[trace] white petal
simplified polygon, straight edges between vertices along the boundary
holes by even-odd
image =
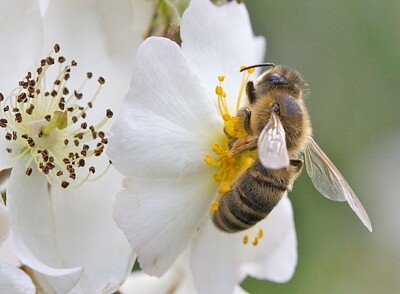
[[[120,13],[117,23],[111,22],[106,10],[108,1],[53,0],[50,5],[43,20],[44,26],[44,49],[49,50],[56,43],[60,43],[62,55],[69,59],[75,59],[79,65],[72,70],[70,85],[76,80],[75,89],[79,86],[86,76],[86,72],[93,72],[93,81],[87,84],[84,89],[84,93],[94,93],[98,85],[95,81],[98,76],[103,76],[106,80],[99,97],[94,104],[103,110],[110,108],[116,113],[119,109],[122,99],[128,90],[132,72],[132,66],[134,54],[140,41],[131,32],[131,19],[129,15],[131,8],[128,1],[120,1],[109,11],[114,15]],[[89,111],[87,120],[91,121],[91,115]],[[95,123],[99,120],[95,118]]]
[[[197,292],[193,283],[192,276],[189,265],[189,248],[182,253],[177,260],[161,278],[149,276],[142,272],[134,272],[128,279],[119,291],[123,293],[129,294],[133,293],[138,294],[167,294],[171,293],[176,294],[180,294],[197,293]]]
[[[130,272],[136,257],[133,253],[130,245],[124,234],[117,226],[112,217],[113,202],[117,193],[120,189],[121,177],[114,169],[110,169],[104,176],[93,182],[88,182],[76,189],[52,189],[52,211],[56,217],[55,224],[55,236],[57,240],[59,255],[66,266],[78,265],[84,268],[84,272],[80,281],[73,291],[84,293],[111,293],[117,291],[120,286]]]
[[[125,233],[137,255],[142,269],[147,273],[152,275],[161,276],[182,252],[194,235],[199,224],[206,214],[215,195],[216,187],[207,183],[212,175],[204,173],[196,176],[179,179],[168,179],[134,178],[127,188],[118,195],[114,210],[114,218]]]
[[[0,261],[0,293],[5,294],[24,294],[35,293],[36,291],[35,287],[32,281],[28,275],[21,270],[16,267],[7,264]]]
[[[21,264],[17,257],[15,255],[13,251],[11,241],[11,237],[9,236],[0,248],[0,261],[2,261],[14,266],[19,267],[21,266]]]
[[[235,285],[239,284],[236,271],[236,266],[234,246],[236,239],[232,234],[230,235],[217,230],[210,220],[207,220],[198,233],[194,242],[191,253],[191,267],[193,275],[193,280],[199,293],[222,294],[228,294],[232,293]]]
[[[208,167],[203,160],[205,154],[210,152],[212,144],[220,134],[222,125],[215,106],[216,97],[214,93],[214,86],[207,88],[203,87],[199,78],[191,73],[191,66],[182,55],[179,46],[167,39],[154,37],[146,40],[139,49],[136,57],[132,83],[125,105],[112,129],[108,153],[115,166],[126,175],[133,176],[166,177],[177,177],[201,171]]]
[[[30,177],[25,175],[26,163],[22,160],[13,168],[7,189],[7,205],[9,208],[12,219],[11,234],[14,252],[23,264],[27,264],[30,267],[45,275],[49,282],[56,291],[60,293],[67,293],[78,281],[83,271],[83,268],[75,267],[63,269],[61,267],[53,268],[52,265],[61,264],[61,259],[55,260],[54,257],[57,256],[57,245],[53,235],[54,229],[54,222],[50,206],[46,179],[35,170]]]
[[[259,279],[265,279],[276,282],[286,282],[293,276],[297,261],[297,242],[292,207],[289,199],[285,196],[273,210],[269,216],[264,220],[260,222],[257,226],[263,229],[264,235],[257,247],[249,246],[245,248],[239,248],[237,249],[243,257],[242,262],[244,264],[241,268],[242,276],[249,275]]]
[[[183,15],[181,25],[182,50],[185,56],[192,61],[193,66],[192,70],[196,71],[203,81],[210,85],[214,85],[218,75],[227,75],[223,85],[230,101],[235,104],[242,76],[239,71],[241,64],[250,65],[262,62],[265,54],[265,39],[261,37],[254,37],[251,26],[249,16],[244,4],[230,3],[226,5],[218,6],[213,5],[210,1],[204,0],[192,0],[188,8]]]
[[[0,194],[0,248],[2,245],[8,237],[10,228],[10,217],[8,209],[5,207],[3,199]]]
[[[17,255],[21,261],[37,271],[47,276],[47,280],[57,292],[64,292],[73,287],[79,281],[73,292],[97,292],[110,293],[115,292],[126,278],[130,271],[135,257],[132,253],[131,248],[123,232],[117,227],[112,218],[112,205],[115,195],[120,188],[116,183],[122,180],[116,172],[108,173],[99,180],[91,183],[85,183],[77,189],[62,190],[55,187],[48,189],[47,183],[42,175],[35,170],[29,178],[24,173],[18,174],[22,168],[18,166],[13,169],[9,185],[8,193],[13,220],[12,224],[19,223],[13,227],[14,245]],[[49,275],[62,276],[54,281]],[[15,183],[23,183],[21,188],[16,188]],[[69,272],[71,277],[62,275]],[[64,282],[63,278],[71,280]]]
[[[15,0],[16,1],[0,0],[0,39],[1,43],[0,50],[0,88],[2,93],[6,96],[10,91],[18,86],[18,81],[22,79],[31,68],[36,65],[42,48],[42,25],[39,5],[37,1],[33,1]]]

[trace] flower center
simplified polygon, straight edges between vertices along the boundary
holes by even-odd
[[[71,91],[67,87],[67,82],[70,78],[71,69],[78,64],[73,60],[68,64],[65,58],[57,54],[61,48],[56,44],[53,51],[42,61],[34,76],[30,71],[23,80],[19,82],[19,87],[15,89],[5,98],[0,92],[0,127],[5,130],[5,138],[8,142],[6,149],[10,162],[15,162],[26,155],[30,157],[26,165],[26,175],[31,175],[33,166],[45,175],[50,184],[57,184],[66,189],[72,180],[80,179],[82,183],[87,180],[91,174],[95,173],[95,166],[85,164],[88,157],[101,155],[108,140],[100,129],[113,115],[112,110],[107,110],[103,119],[95,125],[89,125],[86,119],[87,111],[93,107],[93,102],[97,97],[105,81],[103,77],[98,78],[98,88],[88,103],[84,104],[80,103],[83,96],[82,90],[87,81],[93,77],[92,73],[87,73],[86,78],[79,88]],[[60,66],[53,82],[48,84],[46,80],[49,75],[48,70],[57,64]],[[57,60],[51,56],[55,52]],[[80,170],[86,170],[82,174]]]
[[[219,111],[224,123],[223,129],[221,133],[222,141],[221,139],[222,144],[215,143],[212,147],[213,155],[206,154],[204,158],[206,164],[216,167],[217,171],[214,175],[214,180],[220,183],[217,198],[212,204],[210,209],[212,213],[218,210],[220,197],[230,190],[233,183],[254,161],[256,154],[254,151],[246,151],[239,154],[233,155],[230,149],[232,142],[245,138],[247,135],[237,116],[230,114],[226,98],[227,100],[227,95],[222,86],[224,80],[224,76],[218,76],[219,83],[216,87],[215,93],[217,94]],[[241,103],[240,102],[250,74],[254,71],[254,69],[250,69],[244,72],[236,104],[236,112],[240,107]]]

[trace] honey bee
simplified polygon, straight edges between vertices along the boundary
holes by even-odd
[[[259,76],[255,82],[249,80],[246,86],[247,101],[245,106],[238,110],[237,115],[239,122],[247,134],[245,138],[231,138],[229,145],[232,155],[237,155],[245,151],[257,149],[257,156],[253,164],[235,180],[229,191],[221,196],[218,208],[213,214],[213,221],[217,228],[228,233],[232,233],[248,229],[266,217],[280,201],[286,191],[291,190],[294,182],[301,172],[303,167],[302,154],[305,160],[307,172],[317,190],[326,198],[337,201],[347,201],[353,210],[367,228],[372,231],[370,220],[363,206],[343,176],[317,144],[312,137],[312,130],[308,112],[303,99],[305,83],[298,72],[283,66],[276,66],[271,63],[266,63],[243,68],[242,70],[263,66],[270,66],[271,68]]]

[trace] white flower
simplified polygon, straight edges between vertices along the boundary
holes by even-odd
[[[0,169],[13,168],[6,188],[7,204],[11,218],[11,237],[14,252],[21,261],[42,276],[56,293],[108,293],[115,292],[127,277],[135,257],[125,236],[112,219],[112,205],[122,176],[110,167],[105,154],[96,158],[92,153],[100,154],[106,143],[99,131],[107,131],[106,109],[119,110],[120,99],[127,90],[130,82],[133,56],[141,38],[131,27],[133,8],[130,1],[119,1],[118,5],[111,5],[106,1],[91,2],[75,0],[71,1],[52,0],[42,20],[38,3],[34,1],[1,1],[0,22],[0,63],[0,90],[5,99],[1,102],[1,129]],[[48,66],[52,62],[49,58],[37,75],[36,69],[40,64],[40,58],[45,57],[55,43],[60,43],[62,55],[69,59],[60,65],[57,57],[54,65]],[[28,87],[17,83],[25,77],[28,70],[32,71],[32,78],[27,79]],[[30,87],[34,90],[34,98],[17,97],[23,93],[29,95]],[[75,59],[79,63],[68,72],[71,59]],[[97,82],[99,74],[106,78],[105,86]],[[60,107],[60,96],[66,96],[65,107]],[[97,97],[92,109],[85,104]],[[93,72],[93,78],[85,82],[87,72]],[[51,99],[54,81],[55,98]],[[85,145],[90,146],[84,158]],[[96,130],[91,132],[89,125],[94,125]],[[35,83],[38,76],[44,83]],[[84,111],[77,109],[78,105],[84,106]],[[69,91],[63,90],[64,82]],[[78,99],[81,92],[84,99]],[[90,139],[96,134],[97,140]],[[79,89],[84,81],[85,87]],[[16,92],[10,95],[14,87]],[[46,97],[46,90],[51,94]]]
[[[225,79],[218,91],[221,99],[226,94],[226,106],[231,114],[235,113],[236,99],[239,89],[243,89],[242,74],[238,71],[242,64],[251,65],[262,61],[265,44],[264,39],[253,35],[245,6],[234,3],[217,7],[205,0],[193,0],[182,17],[181,29],[182,47],[167,39],[154,37],[146,40],[139,49],[135,60],[133,79],[124,107],[112,129],[108,153],[113,163],[127,178],[115,204],[114,218],[126,234],[133,248],[137,253],[142,269],[150,275],[162,276],[185,250],[190,250],[190,268],[195,288],[201,293],[230,293],[247,275],[279,282],[287,281],[292,275],[297,261],[296,238],[291,205],[286,196],[267,218],[259,223],[258,228],[263,228],[264,238],[257,237],[258,231],[253,228],[247,232],[230,235],[218,231],[211,222],[210,207],[217,196],[218,190],[225,187],[213,179],[217,169],[204,163],[205,155],[212,152],[212,146],[216,143],[221,144],[225,137],[223,130],[224,123],[219,111],[215,89],[219,83],[217,76],[224,75]],[[246,233],[259,246],[245,245],[241,242]]]

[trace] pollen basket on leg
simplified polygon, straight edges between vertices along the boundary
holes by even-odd
[[[53,51],[45,58],[40,61],[40,65],[34,73],[29,72],[13,91],[7,96],[0,94],[0,126],[3,130],[5,139],[8,143],[5,149],[2,145],[0,151],[6,151],[9,161],[14,162],[25,156],[30,156],[25,170],[28,177],[32,172],[32,168],[35,168],[44,174],[50,184],[57,184],[64,188],[68,187],[72,181],[80,183],[87,180],[95,171],[95,166],[87,164],[87,158],[95,156],[101,156],[108,141],[107,137],[101,129],[113,114],[111,110],[105,110],[98,124],[90,125],[86,120],[87,112],[92,109],[94,102],[106,80],[100,76],[97,81],[89,81],[98,84],[97,89],[92,93],[83,93],[85,84],[93,77],[93,73],[87,73],[82,83],[75,89],[70,89],[68,85],[73,70],[77,65],[76,61],[67,62],[66,58],[58,54],[60,47],[56,44]]]
[[[206,164],[216,168],[216,171],[213,177],[220,185],[216,199],[212,204],[210,208],[211,212],[217,211],[219,207],[219,199],[224,196],[224,194],[230,190],[233,183],[242,173],[250,167],[253,162],[256,155],[254,151],[246,151],[237,155],[233,155],[230,149],[232,144],[231,143],[241,138],[246,138],[246,133],[241,125],[237,116],[229,112],[229,108],[227,102],[228,97],[222,86],[225,76],[218,76],[219,83],[215,89],[215,93],[217,96],[219,113],[223,121],[223,128],[221,131],[221,139],[218,143],[214,143],[212,147],[212,154],[206,154],[204,158]],[[240,87],[237,104],[237,110],[240,103],[240,98],[243,93],[242,90],[244,88],[243,84],[248,78],[244,78]]]

